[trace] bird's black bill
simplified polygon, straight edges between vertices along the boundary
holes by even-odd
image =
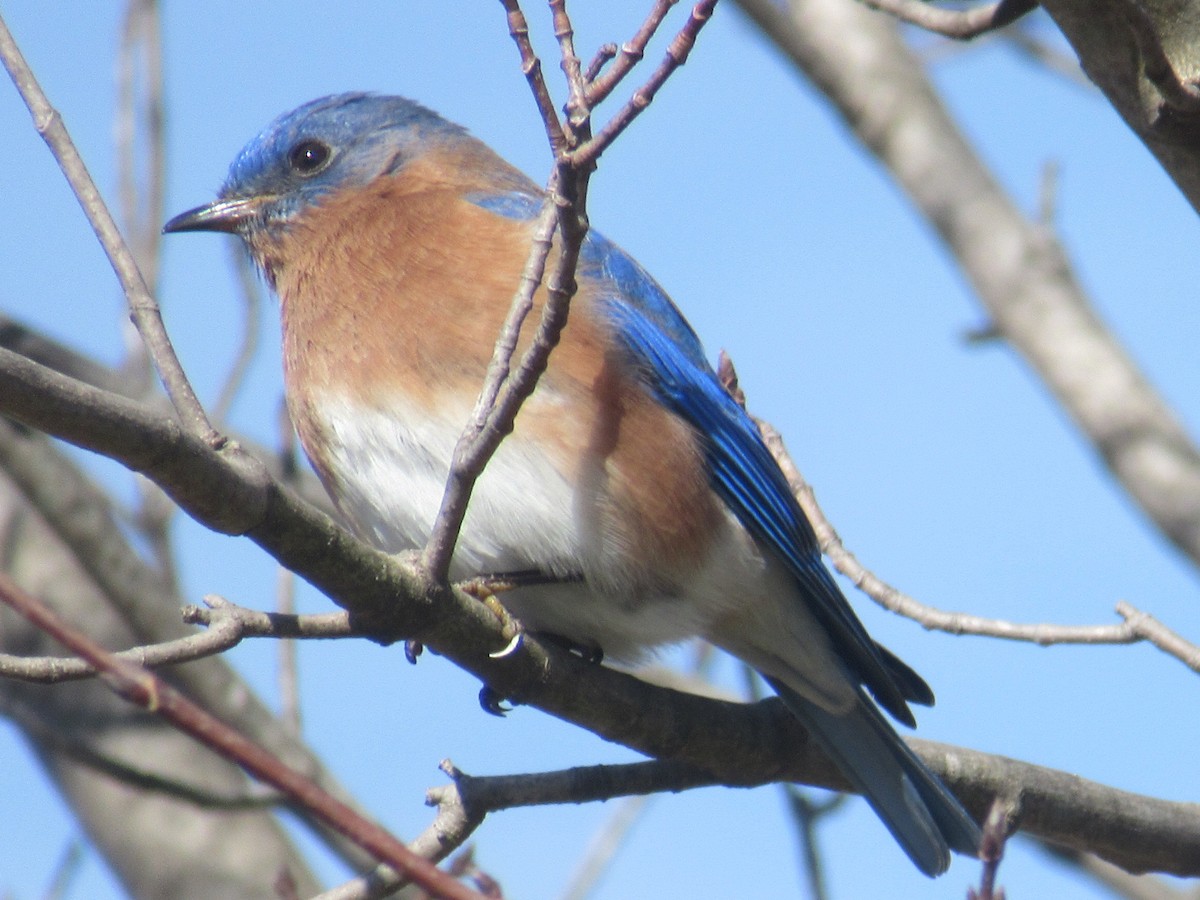
[[[168,221],[163,228],[163,233],[173,233],[195,231],[205,231],[235,233],[239,232],[244,224],[256,214],[257,205],[253,200],[243,199],[222,200],[184,212]]]

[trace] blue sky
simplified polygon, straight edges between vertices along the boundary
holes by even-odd
[[[1024,364],[1007,347],[964,342],[984,317],[935,238],[827,108],[730,5],[719,10],[687,64],[602,162],[591,189],[591,223],[638,257],[679,303],[710,350],[732,353],[753,410],[776,424],[848,546],[878,574],[930,605],[1019,621],[1108,622],[1123,598],[1194,638],[1200,633],[1195,572],[1143,521]],[[236,151],[276,114],[321,94],[354,89],[407,94],[464,124],[540,182],[550,169],[545,141],[498,4],[222,2],[165,9],[169,215],[211,199]],[[1044,164],[1058,163],[1057,228],[1095,305],[1187,425],[1200,421],[1195,335],[1200,332],[1196,215],[1097,93],[1032,66],[998,40],[940,57],[932,72],[968,136],[1020,207],[1035,215]],[[884,612],[846,588],[869,629],[925,676],[939,696],[936,709],[921,712],[919,735],[1061,768],[1136,792],[1196,801],[1195,751],[1200,741],[1199,684],[1182,666],[1146,647],[1042,648],[933,634]],[[398,651],[346,642],[300,648],[306,735],[338,774],[401,837],[414,835],[428,820],[421,799],[445,756],[473,774],[507,773],[628,759],[633,755],[528,709],[496,722],[477,710],[477,683],[436,657],[409,668]],[[102,359],[119,360],[124,313],[115,280],[12,87],[0,87],[0,124],[8,157],[0,172],[0,308]],[[655,799],[596,896],[797,896],[796,849],[777,791],[706,790]],[[119,4],[10,2],[4,14],[107,197],[116,197],[112,114]],[[166,241],[160,294],[170,331],[202,397],[213,400],[234,351],[241,316],[222,238],[184,235]],[[612,804],[501,813],[477,832],[477,859],[513,897],[556,897]],[[0,891],[38,897],[74,827],[11,727],[0,724],[0,805],[24,816],[0,818]],[[919,877],[861,801],[850,804],[822,833],[833,896],[963,897],[978,868],[961,860],[937,883]],[[250,606],[271,605],[275,565],[247,543],[216,536],[188,521],[177,534],[188,599],[213,591]],[[263,308],[263,346],[232,416],[234,426],[270,444],[281,390],[274,304]],[[1101,897],[1018,840],[1000,872],[1013,897]],[[583,52],[633,33],[647,2],[575,3],[577,42]],[[265,642],[237,649],[232,659],[270,701],[275,649]],[[74,897],[120,896],[96,856],[87,858]],[[552,77],[557,73],[545,10],[530,2],[527,11]],[[101,465],[101,476],[129,496],[128,479]],[[302,607],[322,611],[329,601],[305,588]],[[331,884],[346,876],[334,863],[318,860]],[[738,673],[728,664],[717,675],[733,687]]]

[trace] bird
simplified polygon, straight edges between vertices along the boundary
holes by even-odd
[[[816,534],[748,413],[720,383],[695,332],[665,291],[633,257],[592,228],[582,242],[567,325],[545,371],[476,484],[452,557],[450,575],[537,573],[501,596],[502,605],[526,629],[599,650],[610,660],[636,660],[655,648],[699,636],[755,668],[877,814],[919,870],[932,877],[948,869],[951,850],[975,857],[980,829],[955,797],[904,743],[882,713],[915,727],[909,704],[933,705],[933,693],[917,673],[870,637],[823,562]],[[501,325],[521,278],[545,192],[466,129],[405,97],[356,92],[318,98],[278,117],[238,153],[215,200],[170,219],[164,232],[224,232],[239,236],[280,302],[285,390],[289,412],[303,449],[340,513],[362,538],[389,554],[423,548],[438,512],[454,446],[474,407]]]

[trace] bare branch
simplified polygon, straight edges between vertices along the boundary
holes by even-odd
[[[327,639],[359,636],[345,612],[303,615],[262,612],[238,606],[214,594],[204,598],[208,608],[189,606],[183,609],[184,622],[207,625],[207,630],[176,640],[128,649],[112,654],[119,659],[147,669],[190,662],[224,652],[249,637],[266,637],[290,640],[305,638]],[[27,682],[49,684],[95,677],[95,668],[80,658],[59,656],[29,657],[0,654],[0,676]]]
[[[566,8],[565,0],[549,0],[549,4],[555,36],[559,43],[560,57],[560,64],[567,83],[568,95],[566,106],[567,119],[572,133],[570,137],[574,146],[581,138],[586,139],[590,134],[584,134],[591,114],[591,107],[587,98],[580,60],[576,52],[574,42],[574,29]]]
[[[148,667],[156,667],[181,663],[218,654],[236,645],[245,636],[239,621],[233,617],[223,617],[208,630],[188,637],[160,644],[126,650],[112,655],[132,664]],[[23,657],[0,653],[0,676],[30,682],[48,684],[94,677],[98,671],[85,661],[76,657]]]
[[[219,444],[221,439],[209,422],[182,368],[166,333],[158,306],[146,285],[130,251],[56,110],[52,107],[18,48],[2,17],[0,17],[0,58],[30,111],[38,134],[44,139],[62,170],[103,247],[128,299],[132,316],[150,352],[168,395],[185,427],[213,445]]]
[[[1038,7],[1038,0],[995,0],[995,2],[965,9],[946,9],[933,6],[923,0],[862,0],[865,5],[889,14],[904,22],[946,37],[962,40],[966,40],[1005,27]]]
[[[496,660],[485,652],[503,641],[499,622],[480,603],[457,592],[435,588],[386,555],[370,550],[277,486],[259,469],[182,432],[176,424],[126,401],[70,381],[6,350],[0,350],[0,411],[149,472],[194,516],[214,528],[237,528],[320,589],[382,635],[418,638],[491,686],[496,693],[539,708],[648,755],[673,759],[639,775],[647,790],[674,789],[662,772],[689,773],[676,782],[750,784],[788,779],[845,791],[847,784],[778,701],[746,706],[671,691],[526,640],[517,652]],[[1200,875],[1200,809],[1192,805],[1142,798],[1037,767],[968,750],[913,741],[924,761],[980,816],[996,794],[1020,796],[1022,826],[1034,834],[1095,853],[1130,870]],[[538,802],[537,795],[521,784],[522,802]],[[666,710],[672,715],[644,715],[645,710]],[[598,797],[607,794],[594,786],[589,792]]]
[[[520,54],[522,71],[530,85],[537,106],[545,127],[552,154],[557,159],[567,147],[567,140],[542,73],[540,60],[536,54],[529,37],[528,24],[517,0],[500,0],[506,12],[510,35],[516,44]]]
[[[698,33],[710,16],[716,0],[702,0],[668,49],[666,59],[648,81],[594,139],[589,136],[589,113],[569,18],[562,2],[551,3],[564,69],[571,84],[571,120],[565,132],[551,105],[539,64],[528,38],[528,28],[517,0],[502,0],[508,15],[510,33],[519,48],[522,63],[557,158],[546,190],[547,200],[536,223],[529,256],[519,286],[497,342],[474,413],[455,447],[441,506],[421,557],[421,568],[436,582],[444,582],[475,482],[510,429],[522,404],[533,392],[567,320],[577,261],[586,232],[586,196],[589,176],[599,156],[647,104],[672,72],[685,62]],[[544,275],[556,231],[561,236],[555,266],[546,285],[546,298],[538,328],[514,373],[509,373],[519,334]]]
[[[429,790],[426,796],[427,805],[437,807],[436,817],[423,832],[409,844],[410,850],[422,857],[435,862],[440,861],[463,844],[483,821],[484,815],[471,810],[463,801],[456,784],[452,783]],[[369,873],[319,895],[313,900],[375,900],[389,895],[404,885],[405,881],[396,871],[382,864]],[[456,771],[448,759],[439,767],[455,779]]]
[[[672,8],[677,4],[679,0],[656,0],[645,20],[633,37],[621,46],[619,52],[615,50],[606,58],[616,58],[611,67],[603,75],[599,74],[603,66],[604,48],[588,71],[587,100],[593,108],[605,100],[630,71],[643,59],[646,47]]]
[[[594,138],[567,154],[572,165],[578,169],[593,165],[606,148],[650,105],[659,90],[674,71],[685,64],[700,31],[710,19],[717,0],[701,0],[693,9],[688,20],[669,45],[662,63],[640,88],[635,91],[628,102],[611,118]]]
[[[472,418],[455,446],[443,499],[422,556],[422,568],[436,580],[445,581],[456,541],[476,481],[502,440],[510,431],[520,406],[536,385],[536,375],[514,376],[510,379],[511,363],[523,324],[534,304],[534,296],[540,287],[560,215],[560,209],[552,196],[547,198],[534,229],[530,253],[523,271],[520,284],[498,338]],[[560,317],[565,325],[565,300],[560,296],[556,302],[553,296],[546,303],[539,332],[545,334]],[[540,360],[543,368],[553,345],[544,336],[540,344],[536,340],[526,352],[525,360]],[[529,372],[536,368],[523,362],[520,369]],[[550,185],[552,190],[557,187],[557,169]],[[557,329],[552,338],[557,341]]]
[[[1127,620],[1121,624],[1074,626],[1047,624],[1020,624],[962,613],[949,613],[924,604],[880,579],[865,567],[848,551],[816,500],[814,492],[791,458],[778,431],[770,424],[753,416],[763,440],[788,482],[789,486],[816,534],[821,549],[839,572],[851,579],[858,588],[886,609],[918,622],[927,629],[1043,644],[1127,644],[1150,638],[1151,631],[1168,643],[1170,632],[1156,622],[1159,632],[1141,618],[1135,626],[1133,608],[1123,604],[1130,613],[1117,609]],[[736,370],[728,354],[721,352],[717,378],[738,404],[745,408],[745,396],[739,385]],[[1185,663],[1191,664],[1186,657],[1180,656]],[[1148,631],[1138,630],[1143,625]]]
[[[1178,659],[1195,672],[1200,673],[1200,647],[1187,641],[1163,625],[1150,615],[1139,610],[1122,600],[1117,605],[1117,612],[1125,618],[1127,624],[1140,638],[1148,641],[1164,652]]]

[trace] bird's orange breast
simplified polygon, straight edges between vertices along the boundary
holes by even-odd
[[[380,178],[366,188],[335,194],[308,212],[287,233],[288,254],[278,259],[273,276],[283,307],[285,374],[293,418],[306,452],[335,494],[343,474],[323,451],[330,442],[320,404],[331,396],[386,414],[392,406],[433,416],[448,408],[460,409],[476,397],[529,252],[532,224],[492,213],[463,198],[484,186],[455,182],[433,157],[408,165],[401,175]],[[585,569],[622,582],[663,581],[663,572],[682,572],[697,565],[722,517],[719,503],[710,492],[701,450],[690,426],[660,406],[624,367],[594,303],[592,287],[584,280],[573,302],[568,325],[535,394],[522,409],[509,442],[531,442],[559,476],[575,486],[574,507],[565,517],[576,526]],[[539,291],[531,318],[535,322],[545,294]]]

